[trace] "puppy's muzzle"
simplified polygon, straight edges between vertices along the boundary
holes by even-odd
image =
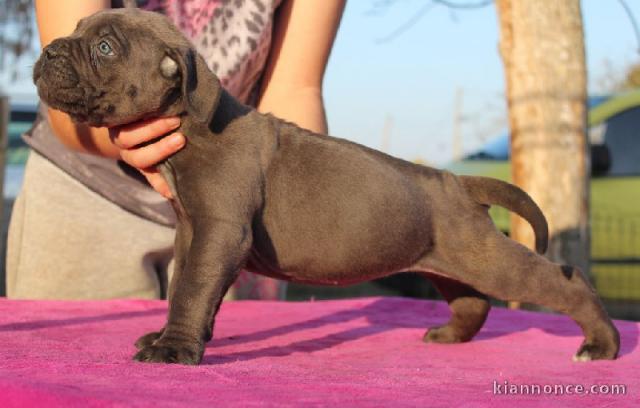
[[[34,81],[36,82],[40,79],[47,83],[49,87],[57,89],[72,88],[78,85],[79,80],[78,75],[70,59],[69,46],[65,41],[57,40],[44,48],[41,58],[37,62],[34,68]]]
[[[54,41],[44,49],[42,54],[34,66],[33,78],[38,90],[39,95],[43,101],[53,108],[60,109],[67,111],[78,120],[84,119],[88,115],[84,90],[80,85],[80,81],[78,73],[74,67],[73,57],[71,48],[67,41],[60,39]]]

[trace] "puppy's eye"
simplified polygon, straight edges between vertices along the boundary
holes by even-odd
[[[114,55],[113,49],[111,47],[108,42],[103,40],[98,45],[98,49],[101,54],[106,56],[110,56]]]

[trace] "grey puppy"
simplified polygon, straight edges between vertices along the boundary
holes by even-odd
[[[555,264],[504,236],[493,224],[487,212],[490,204],[502,205],[526,218],[535,229],[537,253],[544,253],[547,243],[547,225],[544,216],[528,195],[513,185],[489,178],[463,177],[404,161],[347,141],[312,133],[270,115],[261,114],[241,104],[221,88],[219,81],[188,41],[163,15],[132,9],[103,11],[81,21],[72,36],[56,40],[45,48],[33,71],[40,97],[52,107],[69,113],[74,120],[96,126],[115,126],[153,117],[179,115],[182,119],[181,131],[188,137],[187,146],[160,165],[174,195],[172,202],[178,219],[175,247],[176,269],[168,290],[169,309],[165,328],[138,339],[136,361],[198,364],[212,335],[214,319],[224,295],[242,267],[264,275],[296,282],[339,285],[364,281],[406,271],[416,271],[430,278],[451,307],[452,315],[447,324],[429,329],[424,338],[426,342],[451,343],[468,341],[481,329],[490,308],[488,296],[542,305],[568,315],[582,327],[585,338],[575,357],[579,360],[614,359],[619,351],[619,336],[592,287],[577,268]]]

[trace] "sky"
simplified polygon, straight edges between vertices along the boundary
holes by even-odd
[[[506,130],[503,68],[498,52],[498,30],[495,6],[478,9],[453,11],[443,6],[433,6],[411,27],[389,40],[383,41],[410,20],[425,6],[426,0],[399,0],[387,8],[372,13],[374,0],[349,0],[342,21],[327,70],[324,85],[325,102],[331,134],[358,142],[408,160],[420,160],[441,167],[453,158],[454,152],[469,152]],[[639,46],[631,24],[618,0],[582,0],[582,5],[590,94],[600,94],[607,91],[605,79],[622,75],[626,67],[640,61]],[[16,62],[24,75],[21,81],[12,81],[0,72],[0,88],[18,100],[33,100],[36,95],[29,78],[35,55]],[[640,21],[640,0],[626,0],[633,14]],[[454,149],[453,137],[456,117],[462,145]]]

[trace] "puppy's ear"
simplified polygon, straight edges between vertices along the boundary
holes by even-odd
[[[221,92],[221,86],[217,77],[210,71],[202,57],[197,54],[192,48],[185,48],[176,50],[175,49],[169,50],[161,62],[160,67],[161,74],[167,78],[175,78],[180,81],[181,97],[183,108],[186,112],[199,122],[209,124],[217,107]]]
[[[163,77],[170,79],[178,77],[178,69],[179,71],[178,63],[173,58],[167,55],[161,60],[160,67],[160,71]]]
[[[123,0],[123,6],[126,8],[137,8],[137,1],[135,0]]]

